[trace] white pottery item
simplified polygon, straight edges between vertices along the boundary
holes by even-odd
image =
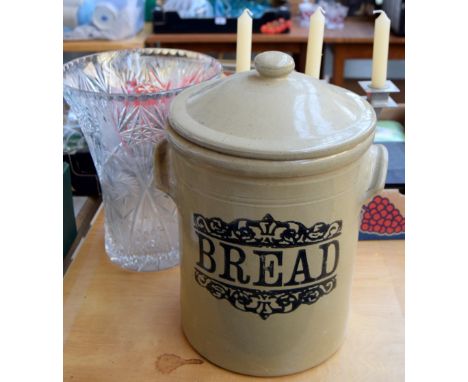
[[[217,365],[241,373],[260,376],[275,376],[295,373],[319,364],[336,352],[344,340],[349,306],[352,276],[358,235],[359,214],[363,202],[383,189],[387,168],[387,151],[382,145],[372,145],[377,117],[369,103],[354,93],[293,71],[294,63],[291,57],[279,52],[265,52],[256,57],[254,70],[194,86],[177,96],[171,106],[167,138],[156,149],[157,185],[173,197],[178,207],[181,257],[181,296],[182,326],[187,339],[200,354]]]

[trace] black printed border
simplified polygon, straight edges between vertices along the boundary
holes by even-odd
[[[194,275],[197,283],[208,290],[214,297],[221,300],[225,299],[234,307],[239,310],[256,314],[265,320],[272,314],[284,313],[288,313],[293,311],[303,304],[311,305],[316,302],[323,296],[328,294],[335,289],[337,283],[335,275],[320,282],[315,284],[299,288],[284,290],[269,290],[269,291],[233,286],[211,278],[196,268]]]
[[[200,214],[194,214],[194,228],[199,232],[216,239],[235,244],[257,247],[282,248],[286,248],[304,246],[321,242],[337,237],[341,234],[342,226],[342,220],[338,220],[331,223],[318,222],[308,228],[302,223],[294,221],[282,221],[276,220],[269,214],[265,215],[261,220],[237,219],[230,222],[226,222],[217,217],[207,218]]]

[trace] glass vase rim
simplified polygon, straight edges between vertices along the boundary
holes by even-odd
[[[82,56],[71,60],[63,65],[63,80],[64,82],[67,73],[75,66],[84,61],[89,61],[101,55],[126,54],[137,52],[150,53],[155,56],[177,57],[183,59],[198,58],[202,58],[211,64],[215,64],[216,72],[210,77],[208,77],[200,82],[204,82],[221,77],[223,70],[223,66],[217,59],[206,54],[185,49],[163,48],[134,48],[132,49],[127,49],[98,52]],[[63,82],[63,88],[67,89],[74,93],[100,98],[111,99],[134,100],[143,100],[151,98],[176,94],[186,89],[199,83],[193,83],[181,87],[155,92],[147,92],[139,94],[119,92],[102,92],[80,89],[78,87],[69,85]],[[180,52],[184,55],[177,56]]]

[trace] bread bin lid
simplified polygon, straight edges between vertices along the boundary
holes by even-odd
[[[289,55],[279,52],[272,51],[259,54],[255,59],[255,70],[239,73],[225,78],[209,81],[187,89],[177,96],[172,103],[168,122],[177,134],[196,144],[218,152],[246,158],[256,158],[278,160],[289,160],[310,159],[328,156],[350,149],[368,137],[375,130],[376,118],[374,110],[368,102],[359,96],[347,90],[294,71],[294,61]]]

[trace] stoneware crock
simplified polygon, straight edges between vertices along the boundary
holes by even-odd
[[[336,352],[344,341],[349,305],[354,258],[357,244],[359,215],[362,203],[383,188],[387,169],[387,152],[383,146],[372,144],[376,121],[372,107],[358,95],[294,71],[294,62],[290,56],[279,52],[265,52],[256,57],[254,70],[200,84],[181,93],[172,103],[166,140],[157,147],[155,155],[157,184],[176,201],[179,212],[181,263],[181,302],[182,328],[188,340],[201,355],[219,366],[241,373],[260,376],[275,376],[295,373],[319,364]]]

